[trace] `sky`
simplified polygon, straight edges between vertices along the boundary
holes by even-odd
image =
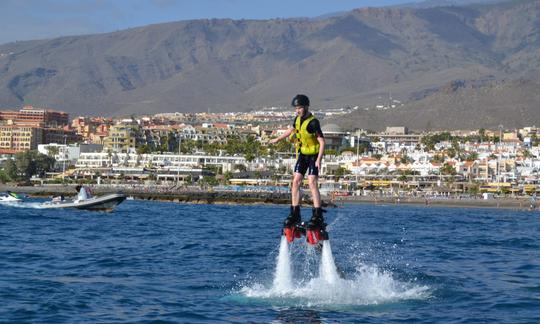
[[[193,19],[216,18],[247,19],[260,19],[302,17],[314,17],[364,7],[385,6],[422,1],[418,0],[0,0],[0,44],[16,41],[52,38],[62,36],[101,33],[158,23]]]

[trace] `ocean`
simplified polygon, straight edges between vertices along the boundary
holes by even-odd
[[[124,202],[113,213],[39,209],[38,199],[19,205],[0,205],[0,322],[72,323],[121,322],[219,323],[389,323],[402,322],[425,323],[540,323],[540,213],[503,209],[474,209],[392,205],[347,205],[329,209],[325,215],[330,239],[320,251],[300,239],[289,245],[281,238],[281,225],[288,212],[288,206],[196,205],[132,200]],[[303,219],[310,218],[310,208],[302,208]]]

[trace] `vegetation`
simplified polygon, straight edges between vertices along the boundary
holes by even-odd
[[[382,156],[382,154],[376,153],[378,154],[373,154],[372,157],[377,160],[381,160]]]
[[[335,156],[337,155],[337,151],[332,149],[326,149],[325,151],[325,155],[329,156],[333,156],[331,155]]]
[[[471,162],[477,160],[478,158],[478,153],[476,152],[472,152],[467,155],[466,155],[464,159],[467,161]]]
[[[44,176],[46,172],[53,170],[55,162],[55,159],[49,156],[42,154],[35,150],[28,150],[30,151],[19,152],[15,154],[14,159],[10,159],[5,162],[4,167],[2,181],[7,182],[8,180],[15,181],[28,181],[33,175]]]
[[[444,175],[456,175],[456,171],[454,167],[451,165],[447,163],[444,163],[442,167],[440,169],[440,173]]]
[[[334,173],[334,179],[337,181],[345,175],[351,173],[347,169],[343,167],[340,167],[336,169]]]

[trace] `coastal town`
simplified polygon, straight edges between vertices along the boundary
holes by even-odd
[[[296,156],[294,145],[288,141],[275,145],[267,144],[269,140],[282,134],[289,126],[294,115],[290,109],[277,107],[244,113],[164,113],[151,116],[134,116],[113,118],[80,116],[70,119],[68,113],[25,105],[24,108],[0,111],[0,149],[2,169],[0,175],[2,183],[41,187],[74,184],[136,188],[160,188],[171,191],[193,188],[215,191],[288,191]],[[332,199],[357,196],[406,197],[537,197],[540,154],[537,135],[538,128],[533,126],[510,130],[501,125],[496,129],[411,132],[404,126],[390,126],[380,132],[359,129],[343,130],[337,125],[323,121],[326,116],[349,113],[358,107],[315,111],[321,119],[326,144],[319,189],[323,195]]]

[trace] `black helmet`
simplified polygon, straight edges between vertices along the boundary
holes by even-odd
[[[293,99],[291,105],[295,107],[297,106],[301,106],[308,107],[310,104],[309,98],[305,95],[301,94],[297,94]]]

